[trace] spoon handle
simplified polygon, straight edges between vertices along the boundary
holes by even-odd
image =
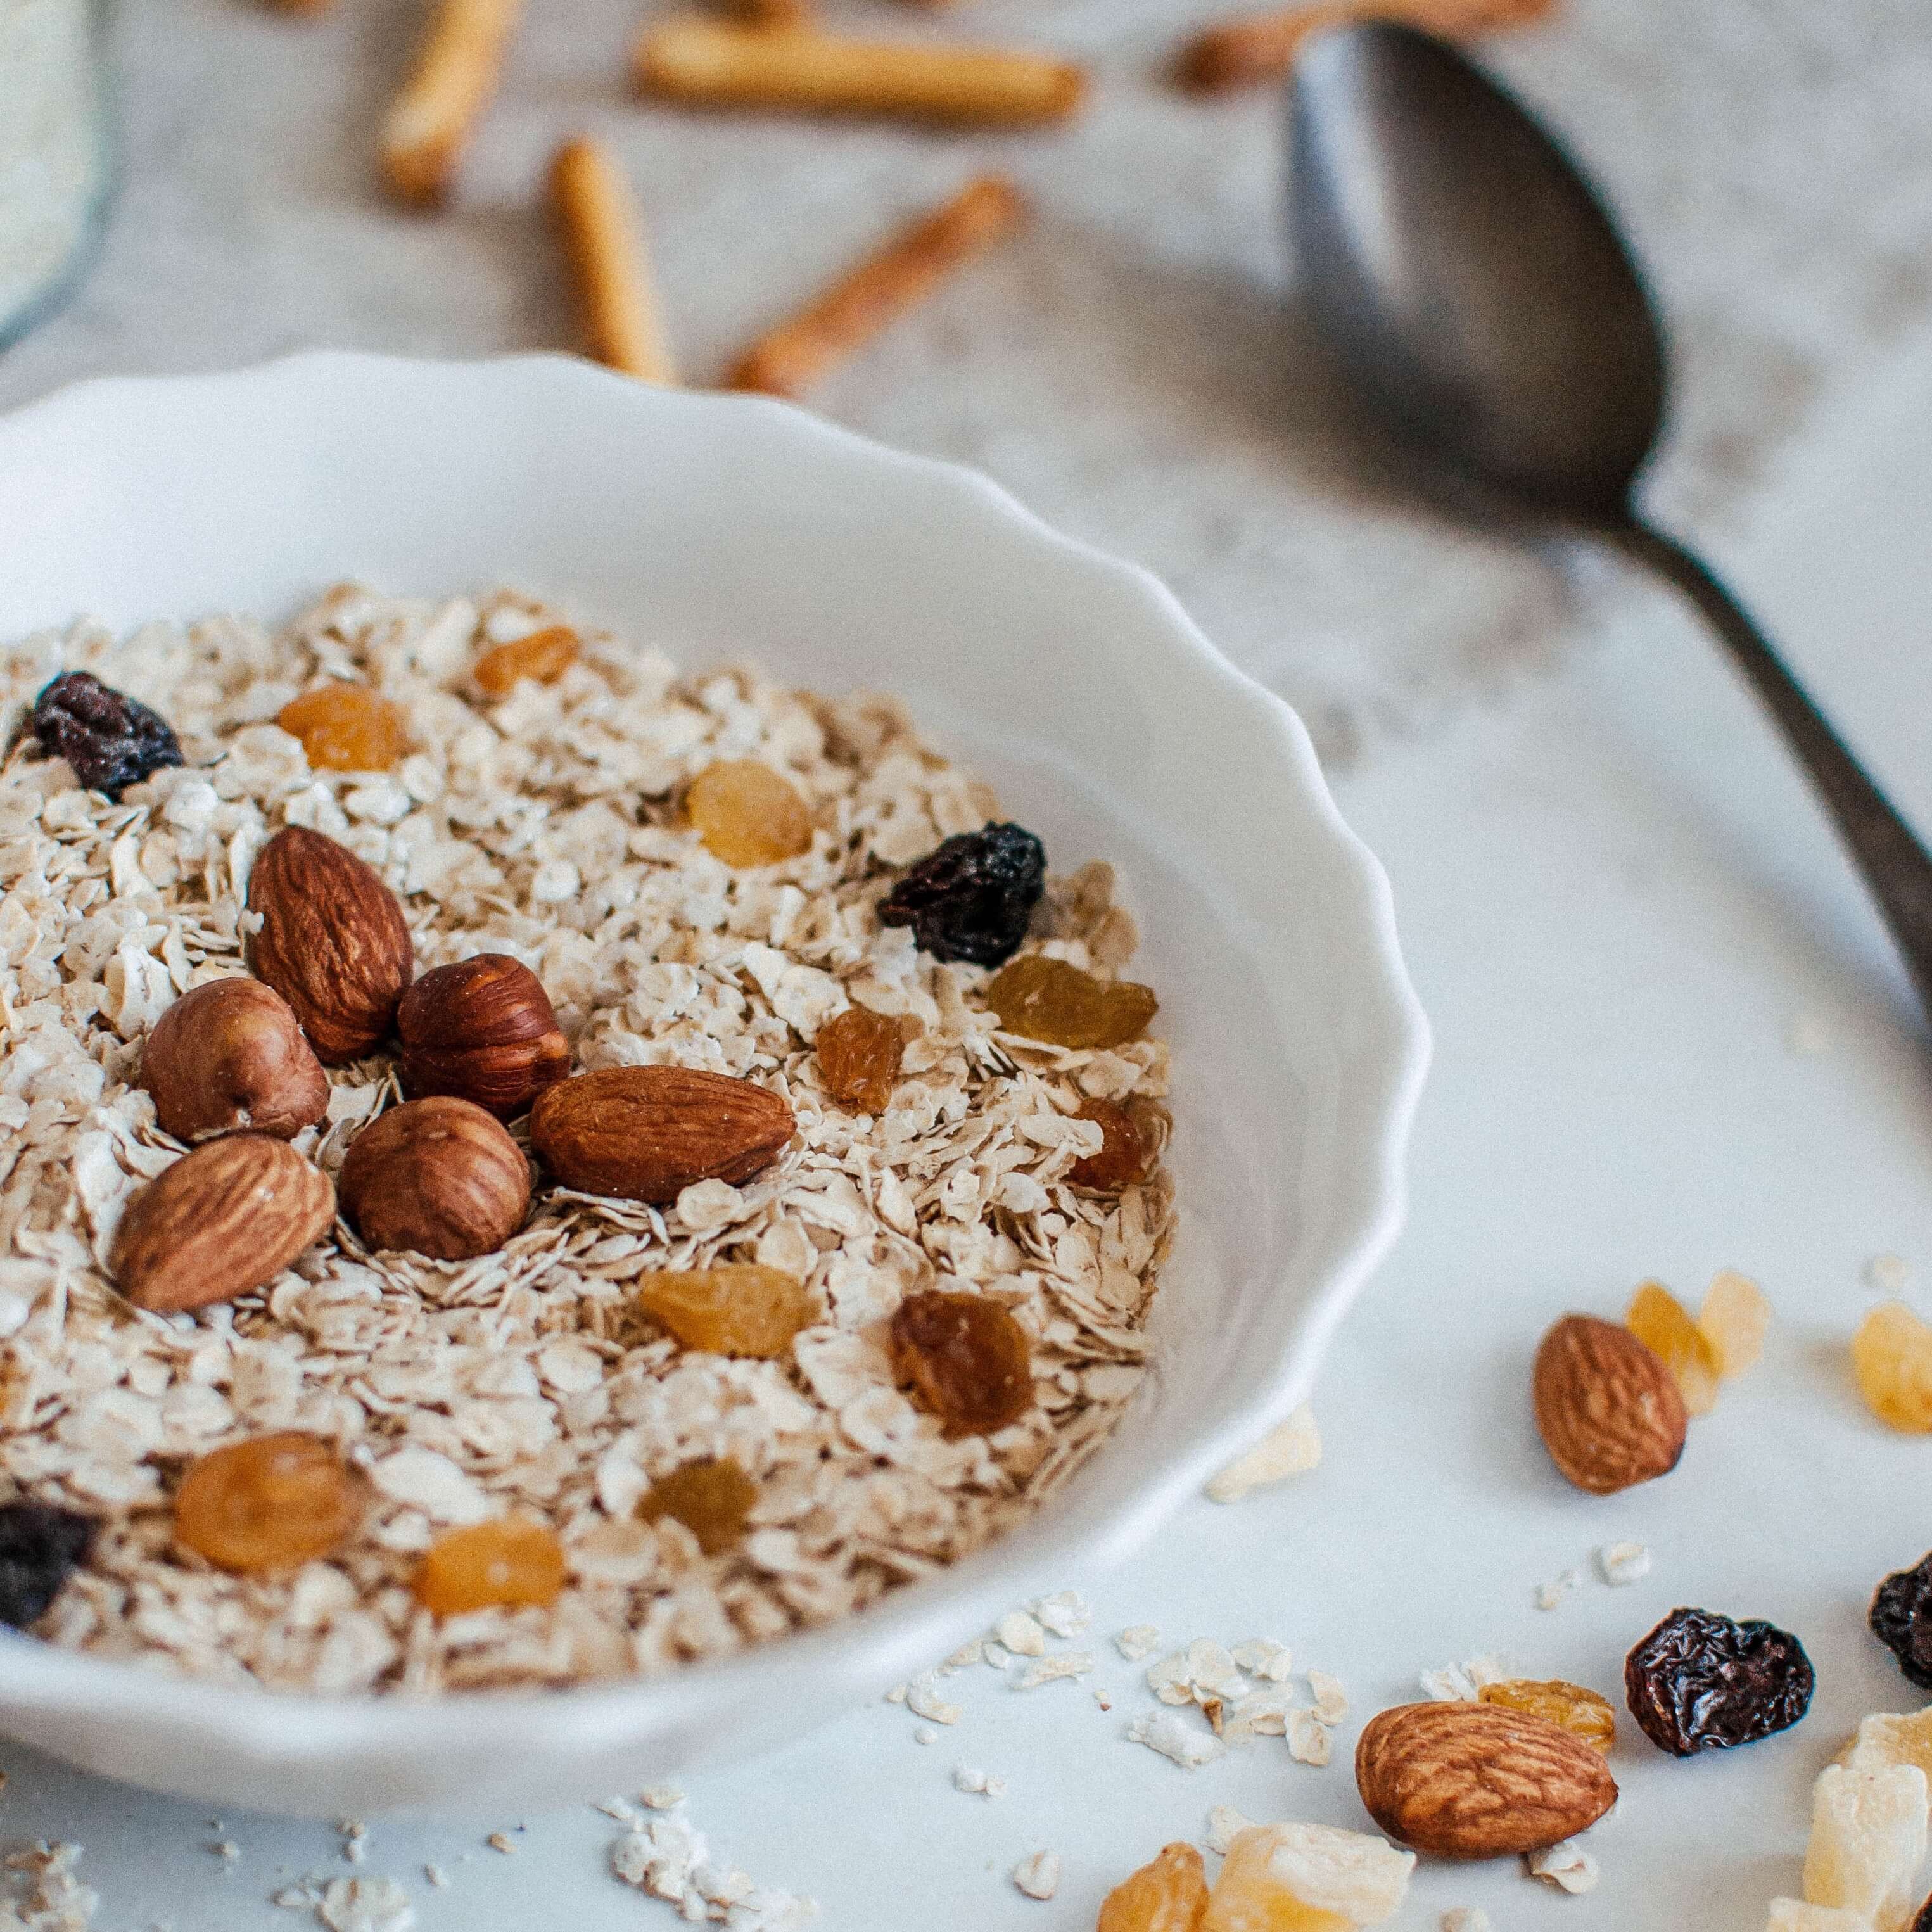
[[[1696,608],[1730,649],[1737,664],[1776,720],[1808,772],[1871,892],[1908,968],[1927,1016],[1932,1018],[1932,856],[1781,660],[1772,644],[1728,589],[1699,558],[1672,538],[1634,518],[1610,533],[1619,548],[1676,586]]]

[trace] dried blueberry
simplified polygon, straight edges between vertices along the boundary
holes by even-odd
[[[940,959],[996,967],[1009,959],[1025,937],[1032,914],[1044,890],[1046,861],[1041,841],[1022,827],[1010,824],[988,824],[980,830],[951,836],[910,870],[881,903],[879,917],[887,925],[911,925],[920,947]]]
[[[1894,1654],[1906,1678],[1919,1688],[1932,1690],[1932,1553],[1915,1566],[1888,1576],[1877,1588],[1869,1611],[1869,1624],[1875,1636]]]
[[[1625,1663],[1625,1683],[1628,1704],[1639,1726],[1660,1750],[1681,1756],[1754,1742],[1790,1727],[1806,1714],[1815,1683],[1812,1666],[1798,1640],[1764,1621],[1739,1622],[1700,1609],[1678,1607],[1631,1650]]]
[[[91,1519],[64,1508],[22,1499],[0,1505],[0,1622],[20,1628],[33,1624],[44,1614],[73,1570],[86,1558],[95,1527]]]
[[[38,695],[30,716],[31,724],[44,754],[65,758],[82,784],[118,800],[122,790],[164,766],[179,766],[184,761],[176,735],[166,721],[154,711],[81,670],[57,675]]]

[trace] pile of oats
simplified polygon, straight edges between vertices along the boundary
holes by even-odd
[[[665,658],[592,633],[562,679],[485,701],[466,674],[478,651],[560,620],[524,597],[408,602],[340,587],[280,634],[243,619],[31,638],[0,659],[9,755],[0,784],[0,1459],[8,1488],[95,1514],[104,1531],[40,1628],[56,1642],[218,1678],[326,1693],[558,1684],[658,1670],[843,1616],[963,1555],[1024,1516],[1100,1445],[1144,1372],[1143,1322],[1171,1224],[1164,1174],[1114,1198],[1071,1190],[1064,1177],[1100,1131],[1070,1117],[1086,1096],[1160,1102],[1168,1073],[1162,1042],[1065,1052],[1000,1034],[980,996],[983,972],[937,963],[874,913],[896,868],[994,814],[992,797],[927,748],[890,699],[824,700],[736,670],[682,683]],[[247,875],[255,853],[286,824],[343,839],[401,896],[422,970],[488,949],[524,960],[543,980],[582,1069],[669,1061],[759,1078],[791,1102],[800,1137],[779,1163],[745,1187],[703,1182],[666,1210],[550,1190],[502,1251],[460,1264],[363,1251],[344,1226],[260,1293],[189,1316],[137,1312],[114,1296],[100,1262],[129,1195],[178,1156],[134,1080],[147,1030],[182,990],[243,968]],[[226,1442],[291,1426],[334,1438],[371,1478],[377,1503],[363,1534],[338,1558],[268,1579],[224,1575],[173,1546],[168,1502],[186,1462]],[[997,1436],[951,1441],[894,1385],[879,1333],[904,1294],[951,1278],[999,1298],[1034,1338],[1037,1406]],[[783,1363],[683,1354],[632,1301],[640,1271],[750,1258],[806,1277],[824,1310]],[[177,729],[186,758],[110,802],[16,738],[26,706],[56,670],[79,667],[154,706]],[[407,1588],[418,1556],[437,1532],[517,1509],[551,1525],[568,1550],[572,1582],[555,1606],[430,1619]],[[782,769],[812,802],[820,830],[808,854],[751,872],[728,869],[677,823],[681,786],[710,760],[750,754]],[[370,682],[404,709],[413,751],[390,775],[318,773],[272,718],[298,692],[327,679]],[[874,1121],[826,1100],[811,1047],[819,1025],[853,1000],[919,1023],[891,1108]],[[730,1454],[753,1474],[761,1496],[741,1547],[708,1558],[680,1523],[636,1520],[647,1485],[688,1459]],[[1052,881],[1030,942],[1083,966],[1112,972],[1135,945],[1103,864]],[[386,1058],[334,1070],[329,1120],[295,1143],[332,1173],[356,1128],[399,1097]]]

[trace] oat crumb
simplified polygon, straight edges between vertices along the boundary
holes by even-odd
[[[407,1893],[396,1881],[386,1877],[337,1878],[328,1882],[316,1910],[322,1923],[333,1932],[410,1932],[417,1920]]]
[[[994,1630],[998,1641],[1017,1656],[1038,1658],[1045,1653],[1046,1639],[1044,1628],[1026,1611],[1016,1610],[1000,1618]]]
[[[1650,1574],[1652,1560],[1646,1545],[1634,1540],[1620,1540],[1604,1544],[1597,1552],[1598,1565],[1605,1582],[1613,1587],[1629,1586]]]
[[[1126,1732],[1128,1741],[1142,1744],[1186,1769],[1197,1768],[1222,1754],[1227,1748],[1221,1738],[1190,1722],[1177,1712],[1163,1711],[1135,1719]]]
[[[1460,1907],[1445,1912],[1441,1918],[1441,1932],[1491,1932],[1491,1921],[1480,1908]]]
[[[953,1778],[956,1788],[963,1793],[982,1796],[991,1800],[1004,1796],[1007,1786],[1004,1778],[976,1768],[962,1766],[956,1769]]]
[[[1316,1712],[1324,1723],[1331,1725],[1340,1724],[1348,1715],[1348,1703],[1346,1692],[1339,1680],[1329,1672],[1311,1669],[1307,1674],[1310,1690],[1314,1701]]]
[[[1094,1612],[1077,1592],[1069,1590],[1057,1592],[1040,1600],[1030,1606],[1033,1616],[1052,1636],[1069,1640],[1084,1632],[1092,1624]]]
[[[502,1854],[508,1855],[514,1853],[517,1848],[511,1838],[506,1834],[500,1832],[489,1834],[485,1842],[492,1849]]]
[[[1028,1665],[1014,1680],[1013,1688],[1025,1691],[1058,1680],[1077,1678],[1090,1672],[1094,1666],[1093,1658],[1087,1652],[1072,1652],[1040,1658]]]
[[[1210,1808],[1207,1820],[1207,1836],[1209,1848],[1216,1853],[1225,1855],[1231,1848],[1235,1838],[1244,1831],[1254,1828],[1257,1821],[1250,1819],[1234,1806],[1219,1803]]]
[[[940,1734],[938,1729],[929,1724],[922,1724],[914,1728],[912,1736],[914,1742],[920,1745],[930,1745],[938,1742]]]
[[[1564,1840],[1546,1850],[1526,1855],[1524,1862],[1529,1875],[1573,1895],[1587,1892],[1596,1885],[1600,1874],[1596,1860],[1572,1840]]]
[[[423,1868],[424,1875],[428,1882],[433,1887],[437,1888],[448,1888],[451,1883],[450,1878],[442,1867],[435,1862],[427,1862]]]
[[[1292,1673],[1293,1654],[1290,1648],[1268,1639],[1256,1637],[1234,1645],[1231,1653],[1235,1664],[1250,1675],[1269,1682],[1284,1682]]]
[[[682,1788],[668,1784],[646,1787],[639,1793],[639,1802],[652,1811],[665,1811],[671,1810],[686,1802],[686,1794]]]
[[[1119,1632],[1114,1640],[1121,1657],[1129,1662],[1139,1662],[1152,1654],[1160,1645],[1160,1630],[1154,1625],[1143,1624],[1129,1627]]]
[[[1901,1294],[1908,1285],[1911,1272],[1907,1262],[1894,1253],[1886,1252],[1873,1256],[1865,1265],[1864,1274],[1868,1284],[1889,1294]]]
[[[1058,1889],[1060,1873],[1060,1861],[1058,1855],[1050,1851],[1038,1851],[1024,1858],[1013,1870],[1012,1882],[1026,1897],[1043,1901],[1053,1898]]]
[[[1318,1465],[1322,1453],[1320,1437],[1312,1413],[1305,1403],[1252,1448],[1221,1470],[1206,1486],[1205,1494],[1214,1502],[1226,1504],[1239,1500],[1256,1487],[1307,1472]]]
[[[1287,1712],[1286,1736],[1291,1755],[1298,1761],[1318,1767],[1326,1766],[1331,1760],[1333,1730],[1315,1711],[1298,1707]]]

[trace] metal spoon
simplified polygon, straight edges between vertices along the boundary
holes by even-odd
[[[1304,50],[1293,85],[1290,227],[1303,296],[1317,330],[1346,374],[1408,443],[1456,478],[1508,505],[1614,548],[1676,585],[1708,620],[1787,736],[1871,891],[1932,1016],[1932,858],[1792,674],[1750,616],[1702,560],[1643,519],[1632,501],[1635,482],[1661,430],[1668,384],[1664,329],[1623,238],[1575,164],[1511,97],[1443,42],[1398,24],[1371,23],[1325,32]]]

